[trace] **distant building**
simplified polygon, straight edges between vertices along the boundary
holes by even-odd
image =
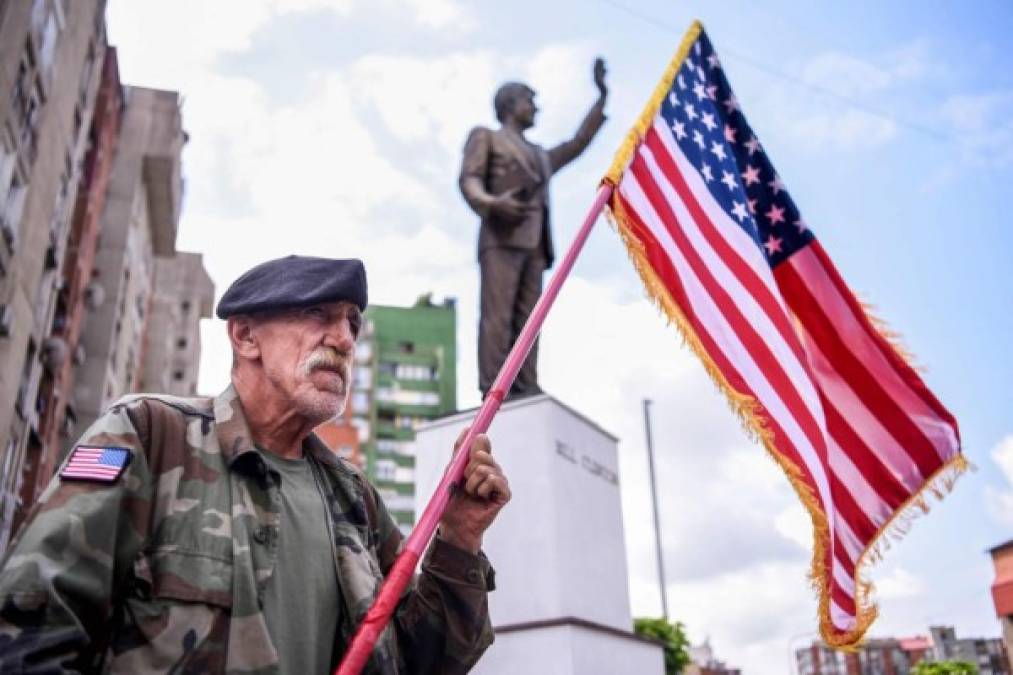
[[[953,626],[931,626],[930,630],[933,646],[933,661],[956,660],[971,662],[976,665],[980,675],[1007,675],[1011,673],[1009,660],[1003,642],[1000,638],[957,638]]]
[[[923,636],[903,638],[869,638],[854,652],[845,652],[832,649],[821,642],[815,641],[809,646],[796,651],[797,675],[908,675],[913,667],[920,662],[934,662],[946,660],[961,660],[973,663],[979,668],[979,675],[1009,675],[1010,671],[1000,640],[993,638],[957,639],[952,627],[930,627],[931,638]]]
[[[796,655],[799,675],[907,675],[913,666],[925,657],[927,639],[907,638],[902,639],[888,638],[873,638],[864,642],[856,652],[846,652],[835,650],[820,642],[814,641],[809,647],[797,650]]]
[[[177,92],[125,86],[125,111],[102,221],[100,239],[92,279],[104,290],[105,302],[89,316],[82,341],[86,355],[74,388],[78,419],[83,429],[97,418],[108,405],[125,394],[143,389],[184,395],[194,393],[199,352],[198,319],[210,316],[213,288],[198,254],[176,253],[175,244],[182,195],[181,152],[185,139]]]
[[[28,0],[0,3],[0,90],[11,95],[0,99],[0,402],[0,500],[0,554],[33,504],[71,443],[115,398],[143,387],[169,393],[194,394],[200,350],[199,319],[210,316],[213,287],[198,254],[176,253],[175,244],[182,195],[181,150],[186,140],[176,92],[121,86],[116,51],[105,43],[104,0]]]
[[[690,662],[683,670],[683,675],[741,675],[741,670],[727,666],[724,662],[716,659],[708,637],[701,645],[689,647]]]
[[[360,464],[377,487],[392,515],[405,532],[414,524],[415,467],[414,446],[415,428],[423,422],[456,411],[456,307],[453,298],[438,304],[433,302],[430,295],[424,295],[411,307],[372,305],[366,309],[364,328],[357,345],[350,405],[342,417],[319,428],[318,433],[337,452]]]
[[[196,253],[178,252],[172,257],[155,256],[153,288],[143,347],[143,363],[138,390],[184,396],[196,395],[198,368],[201,350],[199,319],[211,318],[214,295],[214,285],[204,267],[202,256]]]
[[[854,675],[848,668],[848,664],[846,660],[847,654],[837,651],[818,641],[814,641],[810,646],[802,648],[796,650],[796,672],[800,675]]]
[[[933,644],[930,638],[925,636],[912,636],[914,637],[902,638],[897,639],[900,647],[908,656],[909,661],[912,666],[922,661],[932,661],[932,656]]]
[[[1013,539],[1012,539],[989,550],[995,570],[995,580],[991,588],[993,600],[997,616],[1000,621],[1007,657],[1013,659]]]

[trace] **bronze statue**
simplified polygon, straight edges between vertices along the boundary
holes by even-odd
[[[608,91],[605,82],[606,64],[599,57],[593,65],[593,78],[600,95],[585,117],[573,138],[547,150],[526,140],[522,132],[532,127],[538,109],[534,102],[535,92],[523,83],[510,82],[501,86],[494,96],[494,107],[501,126],[497,131],[479,127],[472,130],[465,145],[459,185],[465,200],[481,219],[478,248],[481,277],[481,311],[478,354],[480,391],[487,395],[500,368],[541,293],[543,272],[552,265],[554,253],[551,235],[548,186],[550,177],[582,153],[606,120],[603,111]],[[513,397],[541,392],[537,382],[537,341],[521,369],[509,393]]]

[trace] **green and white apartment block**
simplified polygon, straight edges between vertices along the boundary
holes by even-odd
[[[456,307],[454,298],[436,304],[428,294],[421,296],[412,307],[370,305],[365,312],[364,330],[358,342],[351,399],[351,424],[357,428],[363,465],[401,529],[406,532],[414,525],[415,469],[415,429],[424,422],[456,411]]]

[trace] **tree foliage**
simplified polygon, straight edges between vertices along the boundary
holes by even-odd
[[[941,662],[921,662],[915,665],[911,671],[911,675],[978,675],[979,671],[975,664],[965,661],[943,661]]]
[[[689,663],[688,643],[682,622],[670,623],[662,618],[635,618],[634,623],[634,629],[637,635],[664,642],[665,671],[666,675],[679,675],[684,667]]]

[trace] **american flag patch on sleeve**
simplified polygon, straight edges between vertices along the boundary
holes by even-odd
[[[132,457],[131,451],[123,448],[109,447],[78,446],[73,451],[69,460],[60,473],[61,480],[77,480],[104,483],[112,483],[116,481],[129,464]]]

